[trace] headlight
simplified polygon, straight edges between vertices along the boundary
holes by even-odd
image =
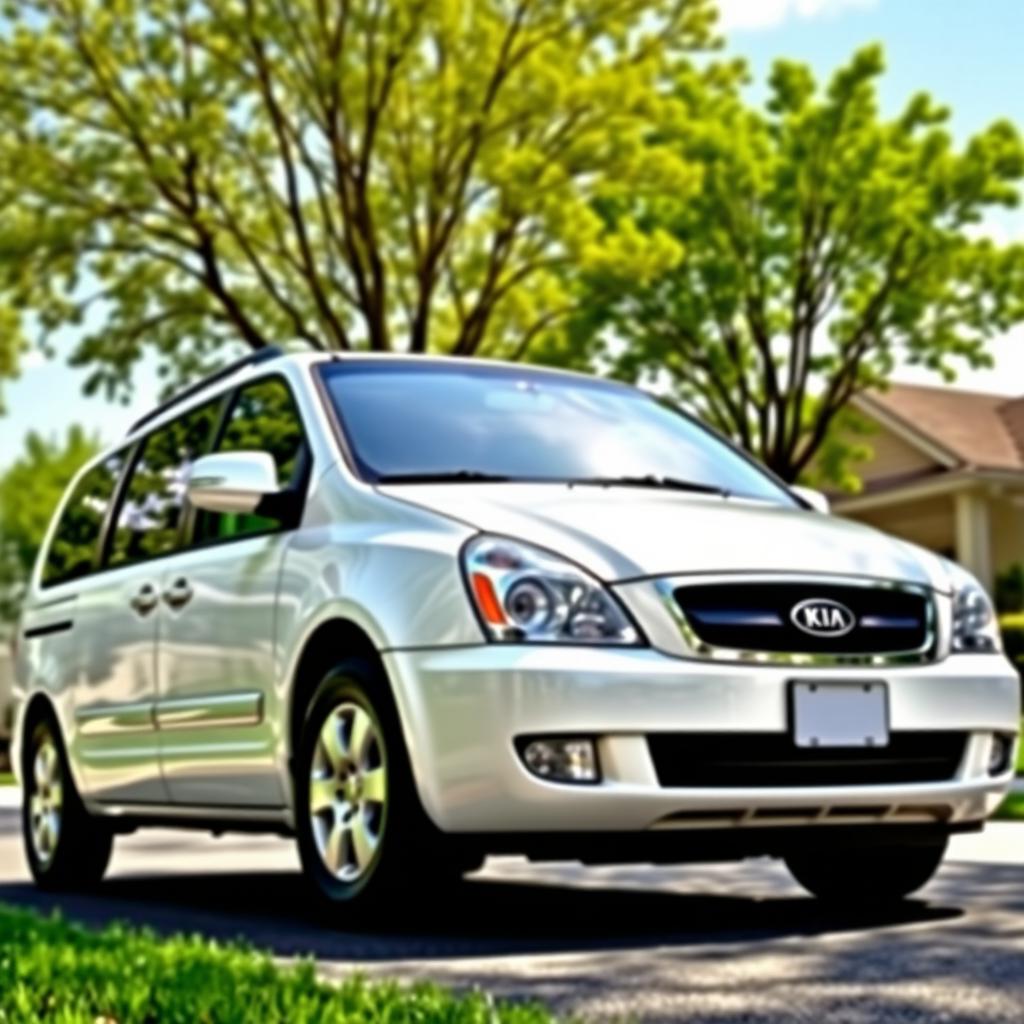
[[[953,622],[952,651],[958,653],[996,653],[1002,650],[1002,641],[994,606],[984,589],[970,574],[958,567],[953,567],[952,578],[954,586],[953,601]]]
[[[550,553],[523,543],[496,537],[482,536],[469,541],[464,550],[464,566],[471,596],[489,639],[501,642],[530,642],[637,645],[641,636],[621,606],[600,582],[578,567]]]

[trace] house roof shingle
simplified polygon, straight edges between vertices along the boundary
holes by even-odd
[[[866,396],[867,402],[898,420],[912,432],[940,447],[962,466],[975,468],[1024,471],[1024,398],[921,385],[891,384],[885,392],[873,392]]]

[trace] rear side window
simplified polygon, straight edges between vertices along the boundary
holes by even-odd
[[[206,453],[212,441],[222,403],[218,400],[192,411],[156,431],[145,439],[132,471],[119,512],[109,556],[109,566],[124,566],[169,554],[178,548],[185,489],[189,470],[194,460]]]
[[[221,441],[216,449],[220,452],[259,451],[271,454],[277,468],[278,484],[282,490],[299,486],[304,468],[306,445],[300,415],[288,385],[280,377],[272,377],[242,388],[233,405]],[[282,528],[282,521],[269,514],[216,514],[203,512],[198,517],[195,536],[196,542],[209,542],[273,532]]]
[[[86,473],[79,481],[65,506],[47,553],[42,572],[42,582],[45,587],[85,577],[94,569],[100,535],[128,454],[126,450],[109,456]]]

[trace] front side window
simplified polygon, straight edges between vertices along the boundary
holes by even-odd
[[[758,466],[695,421],[638,390],[609,381],[503,366],[353,360],[326,365],[322,372],[328,394],[346,434],[349,446],[365,478],[380,482],[480,481],[485,480],[598,483],[665,483],[685,489],[716,491],[795,507],[796,503],[786,490]]]
[[[124,468],[128,453],[127,449],[109,456],[86,473],[79,481],[65,506],[45,559],[42,572],[42,582],[45,587],[77,579],[87,575],[93,570],[100,536],[117,483]]]
[[[119,512],[109,557],[110,566],[124,566],[169,554],[177,550],[188,473],[193,462],[207,451],[212,441],[221,405],[219,400],[193,410],[169,424],[159,428],[145,439],[131,474]]]
[[[217,448],[218,452],[258,451],[272,455],[277,469],[278,485],[283,490],[297,486],[302,472],[305,441],[300,415],[287,385],[280,377],[272,377],[252,384],[241,389],[233,406],[222,438]],[[282,520],[269,513],[264,513],[253,514],[222,514],[203,512],[198,515],[195,538],[200,542],[227,540],[273,532],[282,528]]]

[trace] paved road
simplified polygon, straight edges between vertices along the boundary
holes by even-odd
[[[361,973],[434,979],[456,986],[481,986],[504,996],[543,999],[560,1010],[598,1018],[630,1017],[644,1021],[781,1022],[876,1024],[883,1022],[1020,1022],[1024,1017],[1024,825],[996,825],[984,836],[957,839],[950,862],[920,900],[885,918],[830,915],[820,910],[771,862],[671,869],[584,869],[569,865],[533,866],[514,859],[496,860],[432,911],[417,911],[360,931],[322,920],[306,902],[291,844],[271,838],[240,836],[217,838],[156,830],[119,840],[109,880],[98,895],[55,898],[39,894],[25,881],[15,812],[0,801],[0,902],[63,910],[67,916],[91,924],[125,918],[163,932],[186,931],[224,938],[241,937],[282,957],[313,954],[327,976]]]

